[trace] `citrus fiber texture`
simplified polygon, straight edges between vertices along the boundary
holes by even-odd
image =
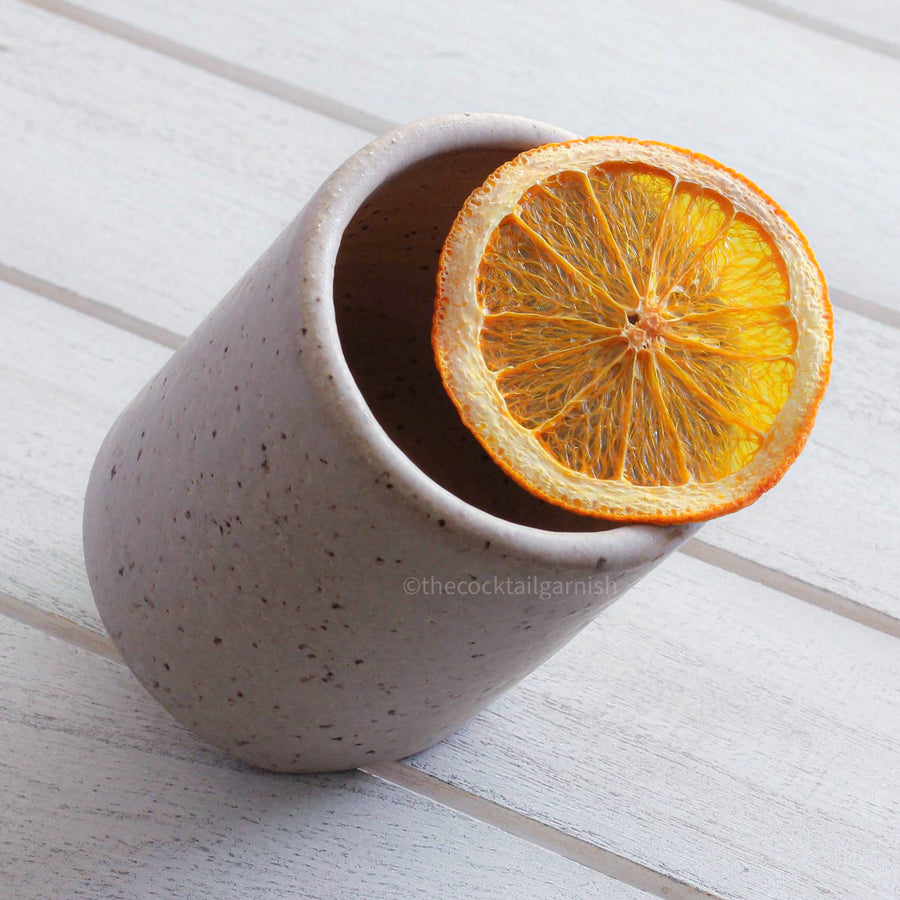
[[[433,342],[441,377],[463,420],[497,462],[524,487],[547,500],[577,512],[620,520],[666,523],[706,519],[747,505],[777,481],[802,449],[827,381],[831,359],[832,321],[824,279],[803,236],[788,216],[753,184],[715,161],[669,145],[618,138],[587,138],[528,151],[500,168],[469,198],[447,237],[439,268]]]

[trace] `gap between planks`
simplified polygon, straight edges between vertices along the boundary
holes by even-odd
[[[784,594],[891,636],[900,638],[900,620],[882,611],[868,607],[849,598],[744,557],[693,537],[677,551],[707,564],[727,571],[738,576],[758,583]]]
[[[389,762],[361,768],[361,771],[438,803],[505,832],[651,895],[669,900],[721,900],[718,895],[708,893],[679,880],[541,822],[527,817],[508,808],[416,769],[401,762]]]
[[[96,632],[57,613],[44,610],[29,603],[20,600],[5,592],[0,591],[0,614],[92,653],[122,665],[123,660],[109,638],[104,634]]]
[[[814,15],[767,0],[729,0],[731,2],[757,12],[763,13],[789,23],[842,41],[896,60],[900,60],[900,47],[891,42],[867,35],[836,23],[821,19]]]
[[[849,598],[740,556],[697,538],[692,538],[677,551],[748,580],[757,582],[792,597],[894,637],[900,638],[900,619],[878,610],[867,607]],[[174,350],[184,342],[185,337],[142,319],[0,262],[0,280],[126,331]],[[832,298],[836,304],[862,315],[864,306],[875,307],[880,315],[868,316],[889,325],[900,328],[900,312],[881,307],[840,291],[833,291]]]
[[[387,762],[359,769],[364,773],[439,804],[634,888],[665,900],[723,900],[717,895],[708,893],[670,876],[536,820],[400,762]],[[96,655],[123,665],[123,660],[109,638],[55,613],[40,609],[0,591],[0,614]]]
[[[111,306],[12,267],[0,262],[0,280],[14,286],[138,336],[175,350],[186,340],[183,336]]]

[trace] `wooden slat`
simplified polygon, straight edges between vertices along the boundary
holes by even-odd
[[[833,286],[900,310],[893,270],[898,247],[894,210],[900,205],[900,171],[892,162],[900,153],[900,132],[895,111],[900,105],[900,69],[895,60],[811,30],[793,26],[763,12],[721,0],[609,0],[603,3],[482,3],[477,0],[374,5],[363,0],[315,6],[282,0],[186,0],[177,4],[156,0],[123,4],[114,0],[85,0],[80,5],[189,46],[399,122],[442,111],[491,110],[532,116],[584,133],[618,133],[658,139],[703,151],[744,172],[787,208],[807,234]]]
[[[427,772],[724,897],[760,900],[819,900],[823,897],[890,899],[900,895],[900,661],[897,640],[678,555],[607,611],[572,643],[453,738],[411,761]]]
[[[806,0],[734,0],[752,8],[757,9],[792,23],[822,32],[894,58],[900,58],[900,7],[892,0],[816,0],[815,4]]]
[[[900,478],[896,477],[900,439],[900,332],[852,313],[836,310],[836,344],[832,377],[811,438],[804,452],[780,483],[747,509],[711,522],[699,533],[700,539],[832,591],[900,619]]]
[[[4,896],[35,900],[51,897],[183,897],[228,900],[358,897],[397,898],[468,897],[490,899],[514,892],[541,898],[597,897],[606,900],[649,900],[649,895],[422,798],[358,773],[315,777],[272,776],[226,760],[188,734],[155,704],[124,668],[0,617],[0,790],[4,799],[0,822],[0,883]]]
[[[900,802],[893,777],[900,748],[900,659],[895,640],[684,557],[673,562],[605,614],[579,640],[465,732],[422,760],[428,771],[691,884],[732,897],[806,897],[818,883],[840,893],[850,878],[900,877],[893,867],[891,805]],[[18,376],[1,375],[21,400],[8,420],[17,421],[26,444],[11,449],[23,487],[0,519],[0,570],[3,590],[29,589],[28,598],[60,611],[75,600],[81,621],[92,621],[90,597],[80,569],[80,494],[91,456],[119,397],[136,389],[142,367],[154,368],[163,350],[95,321],[8,287],[0,292],[12,342],[0,355]],[[845,841],[858,865],[837,853]],[[28,510],[21,525],[15,512]]]
[[[331,170],[372,136],[368,133],[233,84],[24,5],[6,1],[0,31],[0,203],[0,262],[181,333],[193,328],[271,242]]]
[[[165,348],[0,282],[0,308],[4,324],[0,332],[0,572],[0,590],[102,631],[84,570],[81,537],[83,497],[93,457],[118,413],[171,352]]]

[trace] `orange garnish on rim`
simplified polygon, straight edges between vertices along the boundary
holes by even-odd
[[[802,234],[782,209],[746,179],[709,158],[663,144],[619,138],[589,138],[529,150],[496,171],[468,199],[445,241],[438,277],[433,343],[444,384],[465,422],[496,461],[525,488],[551,502],[581,513],[619,520],[665,523],[702,520],[748,505],[782,476],[806,441],[827,382],[831,362],[832,318],[824,279]]]

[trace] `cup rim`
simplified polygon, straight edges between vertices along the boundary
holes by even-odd
[[[335,411],[381,470],[390,471],[395,484],[402,485],[432,512],[432,518],[474,534],[479,540],[552,565],[625,570],[661,559],[694,533],[702,523],[659,526],[623,523],[607,530],[578,532],[555,531],[506,520],[468,503],[434,480],[405,454],[374,416],[346,361],[338,328],[333,293],[334,270],[344,231],[358,209],[380,185],[408,167],[432,156],[464,149],[516,149],[517,153],[543,144],[575,138],[575,134],[550,124],[516,116],[490,113],[464,113],[427,117],[395,128],[358,150],[325,181],[303,211],[300,235],[305,244],[299,260],[304,279],[320,301],[311,305],[334,388]]]

